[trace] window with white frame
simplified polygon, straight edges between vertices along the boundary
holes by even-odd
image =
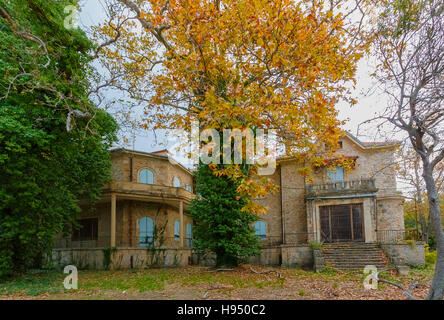
[[[190,184],[186,184],[186,189],[187,191],[192,192],[192,186]]]
[[[178,177],[174,177],[173,182],[173,186],[177,188],[179,188],[181,186],[181,182],[179,178]]]

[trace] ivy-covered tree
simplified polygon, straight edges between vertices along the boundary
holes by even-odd
[[[103,184],[110,178],[110,160],[108,150],[115,137],[117,125],[113,118],[104,111],[97,108],[88,98],[88,53],[94,47],[80,29],[67,30],[64,26],[64,8],[68,5],[76,5],[76,1],[17,0],[11,1],[0,0],[0,277],[29,268],[40,266],[44,254],[52,248],[55,235],[60,232],[68,232],[79,210],[78,199],[86,198],[92,201],[98,198]]]
[[[237,191],[238,185],[235,181],[224,176],[216,176],[208,165],[200,165],[195,173],[196,181],[196,191],[199,196],[193,199],[190,208],[191,215],[195,224],[193,231],[193,247],[199,254],[209,250],[217,255],[216,266],[235,266],[244,259],[259,254],[260,250],[259,240],[255,233],[254,227],[253,223],[259,219],[256,214],[243,210],[247,200],[245,195],[240,195]]]

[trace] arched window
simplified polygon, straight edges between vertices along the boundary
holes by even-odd
[[[191,224],[187,224],[186,229],[186,241],[187,247],[191,247],[192,245],[192,228]]]
[[[152,219],[148,217],[144,217],[139,220],[139,243],[140,247],[148,247],[153,245],[154,235],[154,223]]]
[[[140,171],[139,177],[139,181],[140,183],[149,184],[154,184],[154,175],[152,171],[148,169],[144,169]]]
[[[266,223],[262,221],[257,221],[255,224],[255,235],[259,237],[260,240],[265,240],[266,238]]]
[[[178,177],[174,177],[173,182],[173,186],[177,188],[179,188],[181,185],[180,179]]]
[[[181,240],[180,239],[180,224],[178,220],[176,220],[174,226],[174,239],[177,241]]]

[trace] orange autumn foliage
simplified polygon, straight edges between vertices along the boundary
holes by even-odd
[[[116,21],[96,28],[96,37],[103,39],[118,39],[110,46],[104,47],[100,55],[103,63],[111,73],[121,73],[131,97],[145,104],[144,128],[189,130],[193,120],[198,120],[202,129],[247,128],[276,129],[280,144],[285,146],[287,155],[316,162],[323,157],[318,151],[321,145],[335,146],[341,133],[335,106],[340,99],[354,103],[346,84],[354,81],[357,62],[367,48],[367,42],[350,42],[350,33],[360,31],[344,27],[345,13],[331,11],[323,1],[261,0],[202,1],[196,0],[117,0],[120,6],[116,13]],[[241,180],[239,191],[255,198],[277,190],[268,179],[251,180],[255,167],[246,175],[235,165],[213,166],[214,173]],[[264,210],[250,202],[248,209],[257,212]]]

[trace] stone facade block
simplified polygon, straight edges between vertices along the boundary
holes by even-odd
[[[411,244],[407,243],[381,244],[381,248],[385,251],[387,255],[390,259],[393,264],[397,266],[402,266],[406,265],[411,266],[421,266],[425,264],[425,251],[424,244],[420,242]]]

